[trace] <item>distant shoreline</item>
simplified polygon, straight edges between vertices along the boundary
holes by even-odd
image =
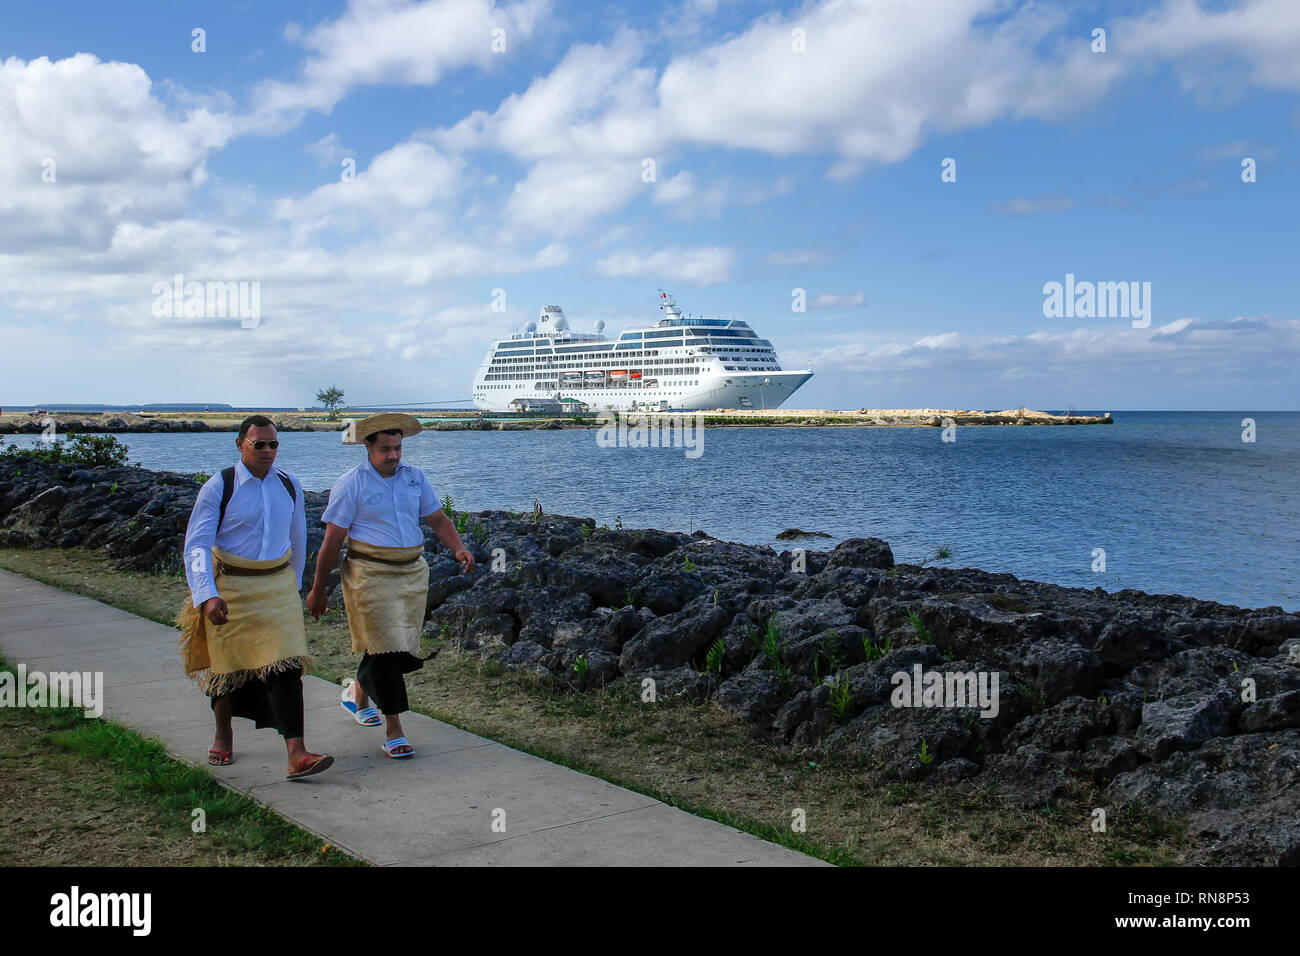
[[[634,416],[665,423],[699,414],[705,427],[905,427],[1090,425],[1114,423],[1109,413],[1100,416],[1056,415],[1030,409],[992,411],[921,408],[837,410],[827,409],[716,410],[621,413],[623,418]],[[258,413],[240,410],[227,412],[154,412],[139,414],[124,412],[76,413],[55,412],[37,416],[28,411],[0,413],[0,435],[41,434],[53,419],[55,433],[198,433],[212,431],[233,432],[247,415]],[[563,416],[520,413],[483,413],[476,410],[459,411],[429,410],[412,412],[431,430],[552,430],[602,428],[600,413]],[[334,421],[322,412],[290,413],[265,411],[281,432],[340,431],[347,420],[368,414],[340,412]]]

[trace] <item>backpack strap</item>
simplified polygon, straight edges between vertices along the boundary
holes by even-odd
[[[292,502],[296,505],[296,493],[291,479],[283,472],[278,469],[275,470],[285,488],[289,494]]]
[[[234,491],[235,477],[235,466],[230,466],[221,472],[223,483],[222,494],[219,509],[219,518],[217,528],[218,533],[224,520],[224,516]],[[276,468],[276,473],[296,506],[296,493],[291,479],[282,471]]]
[[[223,486],[219,509],[219,517],[216,531],[219,532],[229,503],[233,495],[235,480],[235,467],[231,466],[221,471]]]

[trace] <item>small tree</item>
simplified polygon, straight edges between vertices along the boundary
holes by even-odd
[[[337,409],[341,406],[345,391],[336,386],[331,386],[317,392],[316,398],[329,414],[329,420],[337,420]]]

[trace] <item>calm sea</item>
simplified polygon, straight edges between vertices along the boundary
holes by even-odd
[[[774,535],[790,527],[829,533],[831,539],[807,539],[806,547],[823,549],[849,537],[877,536],[890,542],[899,561],[918,562],[945,544],[953,550],[947,566],[981,568],[1066,585],[1183,594],[1241,605],[1300,609],[1300,412],[1117,412],[1114,426],[958,428],[951,443],[936,428],[708,428],[700,457],[688,458],[683,449],[600,448],[594,431],[428,432],[406,441],[405,460],[426,470],[440,495],[450,492],[458,508],[531,510],[535,498],[547,512],[593,517],[600,524],[707,532],[718,538],[790,549]],[[151,469],[213,473],[236,460],[233,433],[118,436],[130,446],[131,459]],[[278,464],[298,474],[308,490],[326,490],[340,473],[361,460],[362,448],[342,445],[337,433],[284,434]],[[1255,420],[1255,441],[1243,442],[1243,418]],[[20,436],[17,444],[32,445],[36,436]]]

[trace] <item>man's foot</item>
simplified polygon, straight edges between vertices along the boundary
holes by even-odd
[[[298,779],[313,775],[325,770],[333,764],[334,757],[328,754],[306,753],[299,758],[290,758],[286,779]]]
[[[414,749],[403,735],[387,741],[380,748],[391,758],[411,757],[414,753]]]
[[[208,764],[216,766],[227,766],[233,764],[233,751],[222,751],[211,747],[208,752]]]
[[[377,726],[382,722],[382,718],[376,709],[372,706],[361,707],[356,696],[360,691],[359,685],[349,680],[343,688],[340,700],[340,706],[353,717],[356,722],[364,726]]]

